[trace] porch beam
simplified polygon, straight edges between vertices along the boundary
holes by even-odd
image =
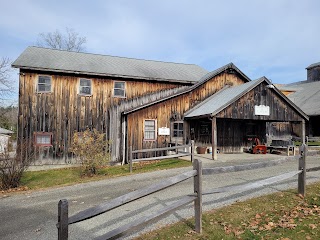
[[[216,117],[212,117],[212,158],[213,160],[217,160],[217,130]]]

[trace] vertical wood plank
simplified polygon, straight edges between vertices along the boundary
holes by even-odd
[[[133,158],[132,151],[132,146],[130,146],[129,153],[129,165],[130,173],[132,173],[132,162]]]
[[[306,192],[305,193],[306,187],[306,164],[307,148],[306,144],[302,144],[300,147],[299,167],[298,169],[303,171],[298,175],[298,193],[302,195],[303,196],[305,196]]]
[[[68,238],[68,201],[65,199],[63,199],[59,201],[58,206],[58,226],[57,224],[58,232],[58,240],[67,240]]]
[[[193,169],[197,170],[197,174],[194,178],[194,193],[198,194],[197,195],[197,199],[194,201],[195,217],[195,230],[197,233],[201,233],[202,231],[202,163],[200,160],[196,159],[195,160],[193,164]]]

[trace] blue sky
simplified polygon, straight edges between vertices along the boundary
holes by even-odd
[[[66,27],[72,28],[82,36],[87,37],[86,52],[144,59],[197,64],[210,71],[228,63],[232,62],[253,80],[264,75],[275,83],[287,83],[306,80],[306,67],[311,64],[320,61],[320,11],[320,0],[230,0],[226,1],[204,0],[163,0],[159,1],[145,0],[116,0],[112,1],[106,0],[91,1],[79,0],[52,1],[28,0],[0,0],[1,7],[0,24],[0,36],[1,46],[0,57],[8,57],[14,61],[26,47],[36,44],[40,32],[64,31]],[[16,72],[12,76],[12,80],[17,87],[18,77]]]

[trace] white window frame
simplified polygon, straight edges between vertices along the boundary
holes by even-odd
[[[156,141],[157,137],[157,120],[155,119],[145,119],[144,122],[144,141]],[[155,127],[152,130],[148,129],[147,130],[146,122],[154,122],[153,126]],[[154,137],[152,138],[149,136],[151,132],[152,134],[153,132]],[[149,126],[151,126],[150,124]]]
[[[83,78],[79,78],[79,95],[84,96],[91,96],[92,94],[92,81],[91,79]],[[90,87],[90,93],[82,92],[82,89],[87,88]],[[90,85],[81,85],[81,81],[83,80],[90,83]]]
[[[38,75],[37,87],[36,90],[37,88],[37,93],[51,93],[52,87],[52,77],[48,75]],[[49,78],[50,82],[51,83],[46,83],[46,80],[44,83],[40,83],[40,78],[46,78],[47,81]],[[44,86],[46,88],[48,86],[50,86],[50,90],[40,90],[39,86]]]
[[[113,91],[113,95],[114,97],[125,98],[126,96],[126,82],[122,81],[114,81]],[[116,90],[120,90],[123,91],[123,94],[116,94]],[[116,87],[116,84],[119,84],[117,83],[122,84],[123,84],[123,88]]]
[[[34,135],[34,142],[35,146],[52,146],[52,133],[50,132],[35,132]]]
[[[184,136],[184,122],[182,121],[175,121],[173,122],[172,123],[172,130],[171,135],[172,133],[171,137],[174,138],[183,138]],[[174,126],[176,124],[178,124],[178,129],[175,129]],[[179,124],[182,124],[182,130],[179,129]],[[177,134],[177,135],[176,137],[174,134],[176,130]],[[181,133],[182,131],[182,136],[179,136],[178,134]]]

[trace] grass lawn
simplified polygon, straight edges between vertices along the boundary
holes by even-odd
[[[94,181],[120,176],[128,175],[130,174],[128,165],[123,166],[112,166],[99,169],[97,176],[87,177],[81,177],[79,168],[71,168],[55,169],[39,171],[28,171],[24,173],[22,177],[21,182],[22,189],[38,189],[59,186],[64,185],[68,185],[85,182]],[[158,161],[137,163],[133,165],[133,174],[166,169],[174,168],[191,166],[192,165],[190,161],[181,160],[177,159],[165,159],[167,160]]]
[[[297,195],[296,189],[264,196],[248,200],[244,202],[238,202],[232,205],[208,212],[203,215],[203,233],[199,234],[193,231],[194,227],[194,219],[189,219],[163,228],[159,230],[148,233],[137,238],[138,239],[206,239],[218,240],[222,239],[226,240],[235,239],[263,239],[300,240],[320,239],[320,183],[316,183],[308,186],[306,191],[307,195],[305,199]]]

